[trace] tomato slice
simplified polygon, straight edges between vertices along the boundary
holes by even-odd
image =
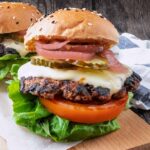
[[[40,98],[40,101],[48,111],[53,113],[63,118],[65,118],[69,120],[74,122],[91,124],[94,123],[98,123],[111,120],[117,117],[121,112],[124,109],[128,96],[125,96],[125,97],[119,100],[114,100],[108,103],[101,105],[96,105],[84,104],[74,103],[69,101],[61,100],[50,100],[42,98]]]

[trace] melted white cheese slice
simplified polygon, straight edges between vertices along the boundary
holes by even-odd
[[[5,47],[13,48],[21,55],[19,56],[24,56],[29,52],[27,51],[26,51],[23,43],[21,42],[16,41],[11,39],[6,39],[1,43],[4,44]]]
[[[128,68],[128,72],[126,74],[122,73],[116,73],[106,70],[93,70],[85,69],[71,70],[65,69],[67,70],[61,69],[55,69],[47,67],[34,65],[29,62],[20,67],[20,68],[18,72],[18,78],[21,79],[21,77],[30,77],[28,76],[37,77],[46,77],[58,80],[69,80],[78,81],[83,83],[87,83],[94,86],[95,87],[101,86],[102,87],[108,88],[110,89],[110,93],[113,94],[119,91],[123,85],[127,77],[128,77],[132,74],[132,70]]]

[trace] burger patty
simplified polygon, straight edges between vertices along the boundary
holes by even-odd
[[[93,102],[98,103],[105,103],[111,100],[112,99],[119,99],[125,96],[128,91],[135,91],[139,85],[139,83],[141,80],[140,76],[135,73],[134,73],[129,77],[127,78],[124,84],[124,85],[120,91],[112,95],[112,97],[111,98],[110,91],[108,88],[99,87],[95,87],[91,85],[87,84],[82,84],[78,82],[74,81],[66,80],[54,80],[50,78],[34,77],[27,77],[29,78],[22,77],[21,80],[21,85],[20,89],[24,94],[28,94],[29,93],[33,95],[34,95],[48,99],[53,99],[57,97],[63,97],[63,99],[69,100],[74,102],[85,103],[89,103]]]
[[[0,44],[0,57],[5,55],[8,54],[18,54],[18,53],[15,49],[7,47],[6,47],[2,44]]]

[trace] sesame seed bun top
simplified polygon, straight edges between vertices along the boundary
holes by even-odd
[[[26,49],[33,51],[35,50],[35,44],[34,44],[36,40],[47,40],[51,41],[58,40],[68,40],[73,43],[94,43],[102,45],[105,48],[109,48],[116,44],[118,41],[119,35],[114,25],[100,14],[95,13],[97,12],[92,12],[88,10],[84,9],[78,9],[72,8],[70,9],[61,9],[45,17],[39,19],[33,26],[29,28],[26,35],[25,36],[25,45]]]
[[[36,7],[33,6],[26,3],[12,2],[0,2],[0,34],[16,32],[20,31],[25,30],[33,23],[36,22],[39,17],[41,17],[42,14],[38,11]]]

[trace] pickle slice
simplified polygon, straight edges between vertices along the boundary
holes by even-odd
[[[101,58],[102,59],[96,58],[95,59],[88,61],[81,61],[77,60],[77,61],[72,60],[66,61],[76,66],[81,67],[95,69],[99,69],[97,70],[102,69],[103,69],[107,68],[107,64],[106,60],[105,60]]]
[[[46,67],[57,68],[69,68],[76,67],[87,68],[100,70],[101,69],[107,69],[108,65],[107,67],[107,61],[102,58],[103,59],[96,58],[92,60],[88,61],[71,60],[48,60],[44,58],[41,56],[33,56],[31,59],[31,63],[35,65],[48,66]]]
[[[31,63],[35,65],[46,66],[46,67],[57,68],[69,68],[75,66],[73,65],[63,61],[59,61],[58,59],[58,61],[52,60],[48,60],[40,56],[33,56],[31,59]]]

